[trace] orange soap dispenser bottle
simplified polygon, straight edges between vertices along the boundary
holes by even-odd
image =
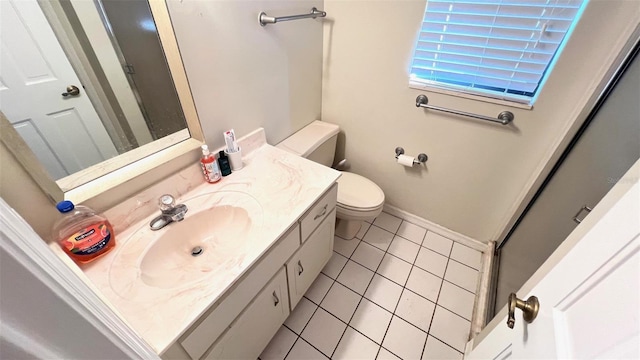
[[[202,154],[200,162],[204,177],[205,181],[211,183],[215,183],[219,181],[222,176],[218,164],[214,155],[210,153],[207,145],[201,145]]]
[[[85,206],[76,206],[70,201],[63,201],[58,203],[56,207],[63,215],[53,226],[53,236],[64,251],[75,261],[79,263],[87,263],[105,254],[115,247],[116,243],[113,229],[109,221],[104,217],[98,214],[93,210]]]

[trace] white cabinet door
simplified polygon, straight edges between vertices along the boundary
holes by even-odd
[[[520,293],[518,297],[526,299],[531,295],[539,297],[540,309],[537,318],[530,324],[523,321],[521,311],[516,309],[515,326],[513,330],[507,328],[505,317],[489,324],[496,327],[472,350],[466,354],[465,359],[565,359],[636,359],[640,358],[640,200],[640,183],[637,176],[639,164],[637,163],[623,179],[636,182],[609,210],[599,209],[605,198],[558,249],[541,268],[540,281],[532,287],[530,293]]]
[[[192,327],[192,331],[178,341],[192,359],[200,359],[214,341],[218,339],[258,294],[263,284],[268,283],[274,274],[283,269],[283,265],[295,252],[299,247],[300,242],[299,233],[299,226],[295,225],[283,236],[277,242],[261,260],[242,278],[234,289],[228,294],[207,314],[202,316],[200,323],[196,326]],[[285,290],[284,297],[288,296]]]
[[[289,306],[287,296],[287,281],[284,266],[271,281],[263,289],[254,300],[234,322],[223,336],[215,344],[205,359],[256,359],[272,338],[289,314]]]
[[[289,284],[289,293],[291,308],[293,310],[301,298],[316,278],[331,257],[333,249],[333,242],[335,222],[335,208],[310,236],[303,244],[286,265]]]

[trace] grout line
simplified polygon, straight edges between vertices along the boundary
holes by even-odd
[[[286,353],[283,359],[283,360],[287,358],[291,351],[295,346],[295,345],[300,338],[300,336],[296,334],[297,336],[293,343],[289,349]],[[295,335],[295,332],[294,333]]]
[[[446,282],[474,295],[477,295],[462,287],[449,281],[444,279],[444,275],[441,277],[415,264],[420,250],[418,252],[412,263],[405,260],[393,254],[388,251],[396,237],[400,237],[402,239],[434,252],[439,255],[447,257],[447,262],[445,268],[445,274],[451,260],[479,272],[477,269],[451,258],[451,255],[453,251],[453,245],[449,250],[449,255],[447,256],[440,253],[428,247],[423,245],[428,232],[428,228],[422,239],[422,243],[420,244],[396,234],[405,220],[403,218],[397,231],[393,233],[379,226],[372,223],[367,223],[370,225],[361,238],[355,238],[351,240],[346,240],[337,236],[336,237],[345,241],[352,241],[357,240],[359,242],[348,257],[334,250],[335,253],[347,259],[344,265],[340,269],[335,279],[332,278],[326,274],[322,273],[333,281],[331,285],[320,301],[313,313],[301,331],[300,334],[305,330],[311,320],[318,310],[318,308],[321,308],[342,323],[347,325],[342,333],[331,355],[333,357],[345,334],[346,330],[350,328],[379,346],[376,356],[379,356],[381,349],[383,348],[392,354],[397,355],[382,345],[386,337],[390,327],[391,321],[393,321],[393,317],[398,317],[420,331],[425,332],[423,330],[408,320],[396,314],[399,307],[400,302],[405,291],[408,291],[434,304],[434,302],[417,293],[406,287],[414,266],[441,279],[441,283],[434,309],[429,326],[429,331],[427,331],[427,340],[429,336],[431,336],[438,341],[443,343],[457,352],[460,353],[456,348],[443,341],[430,333],[436,309],[439,307],[456,315],[466,321],[470,321],[464,317],[438,303],[444,282]],[[402,290],[394,309],[391,313],[392,317],[383,336],[380,344],[352,326],[350,324],[362,303],[363,298],[388,312],[390,311],[380,305],[364,296],[368,290],[376,274],[392,282],[401,286]],[[320,305],[334,286],[336,282],[359,295],[361,296],[355,310],[347,323],[337,317],[328,310]],[[374,273],[366,287],[362,295],[355,291],[350,287],[336,280],[341,274],[349,261],[352,261],[357,264]],[[411,265],[409,273],[403,284],[400,284],[378,273],[381,263],[387,253],[393,257]],[[383,252],[383,255],[375,270],[372,270],[366,266],[352,259],[353,256],[363,241],[364,242],[371,246]],[[392,240],[386,250],[383,250],[372,244],[363,240],[374,225],[375,226],[380,229],[393,234]],[[301,339],[318,351],[324,355],[323,353],[300,335],[298,335],[294,331],[287,327],[290,330],[298,337],[287,353],[287,357],[299,339]],[[426,347],[426,339],[421,353],[421,356],[424,352]],[[307,298],[312,303],[316,305],[315,303]],[[419,225],[413,224],[421,228]]]
[[[431,303],[435,306],[439,306],[445,309],[450,312],[451,312],[467,321],[471,321],[470,320],[461,315],[454,311],[437,302],[435,302],[412,290],[408,288],[403,288],[403,291],[406,290],[419,297]],[[367,298],[369,301],[383,308],[384,309],[382,306]],[[408,320],[401,317],[404,320],[419,328],[417,325],[413,324]],[[395,314],[395,312],[394,311],[394,315],[398,316],[400,317],[401,316]],[[445,281],[449,283],[449,282],[445,280]],[[455,287],[455,284],[451,284],[454,285]],[[423,331],[425,330],[420,329]]]
[[[369,281],[358,303],[354,312],[349,320],[350,324],[355,314],[362,303],[363,299],[365,299],[365,295],[371,284],[381,264],[384,257],[387,253],[387,250],[383,250],[367,242],[366,242],[368,246],[372,246],[375,248],[384,252],[383,256],[376,268],[373,272],[373,275]],[[373,344],[379,345],[378,352],[376,353],[376,357],[378,356],[385,336],[386,336],[386,330],[384,335],[383,335],[382,339],[379,344],[374,340],[363,334],[361,334],[375,343]],[[365,242],[364,239],[374,225],[372,222],[369,227],[365,233],[362,237],[363,238],[356,248],[352,254],[353,255],[362,242]],[[377,306],[388,312],[385,308],[379,305],[368,299],[366,300],[373,303]],[[361,332],[353,327],[352,328],[360,333]],[[357,263],[355,260],[351,260],[350,256],[349,261],[353,261]],[[393,313],[391,313],[391,314],[393,318]],[[342,340],[342,336],[340,340]],[[393,237],[392,240],[393,242]],[[348,326],[349,328],[349,323]],[[346,334],[346,329],[345,332]],[[344,337],[344,332],[343,335]]]
[[[349,260],[355,249],[348,258],[334,250],[332,251],[335,253],[348,259],[347,260],[340,270],[336,276],[336,280],[327,275],[322,272],[323,268],[321,271],[321,273],[333,281],[327,290],[327,291],[317,304],[309,299],[304,295],[302,296],[316,306],[316,308],[313,312],[300,331],[300,334],[298,334],[290,328],[283,323],[283,327],[284,326],[295,334],[297,337],[293,344],[285,356],[285,360],[286,359],[296,343],[300,340],[304,341],[322,354],[325,354],[307,341],[301,336],[304,331],[307,327],[313,317],[321,307],[320,305],[335,283]],[[340,339],[336,345],[336,350],[344,334],[344,332]],[[330,312],[323,308],[322,309],[326,311],[333,316]],[[341,238],[335,234],[334,240],[335,242],[335,237]],[[359,244],[359,242],[356,246],[356,249]],[[291,313],[288,315],[291,316]],[[337,320],[341,321],[340,319]]]
[[[422,270],[439,278],[444,280],[444,273],[442,276],[433,272],[418,265],[413,265]],[[446,272],[446,265],[445,267],[445,274]]]
[[[329,314],[337,319],[343,323],[345,322],[338,318],[328,310],[321,306],[322,303],[335,284],[336,282],[359,295],[359,294],[349,287],[337,281],[337,279],[343,271],[349,261],[351,261],[351,257],[355,251],[362,241],[363,240],[357,239],[361,242],[358,243],[349,257],[347,257],[339,253],[338,254],[348,259],[343,266],[336,276],[336,279],[333,279],[325,274],[324,275],[331,279],[332,279],[332,283],[328,290],[319,302],[319,304],[316,304],[312,301],[307,298],[310,301],[315,305],[317,305],[317,307],[301,331],[298,337],[302,339],[314,348],[324,355],[325,354],[310,343],[310,342],[305,340],[301,335],[306,328],[313,317],[317,312],[321,308]],[[330,359],[335,352],[346,331],[346,327],[345,329],[340,337],[336,346],[333,350]],[[335,235],[339,238],[345,241],[352,241],[354,240],[347,240]],[[352,319],[350,318],[349,322]],[[348,322],[346,325],[348,326]],[[356,308],[357,311],[357,305]],[[365,234],[366,236],[366,231]],[[358,238],[353,238],[356,239]],[[366,288],[365,291],[366,293]],[[354,313],[355,315],[355,310]],[[353,318],[353,313],[352,316]]]
[[[288,329],[292,332],[297,336],[299,336],[299,334],[298,334],[292,329],[290,327],[283,323],[282,326],[283,326]],[[306,327],[306,324],[305,325]]]
[[[307,298],[303,295],[306,299],[312,303],[317,306],[313,313],[312,314],[307,321],[305,325],[300,332],[299,336],[298,337],[302,339],[317,350],[324,355],[325,354],[310,343],[310,342],[301,337],[304,331],[307,327],[311,320],[315,315],[320,307],[321,309],[320,305],[329,292],[333,286],[335,284],[336,280],[332,279],[332,282],[326,292],[320,300],[318,304]],[[329,314],[333,316],[334,315],[327,311]],[[330,280],[331,278],[327,276]],[[326,311],[323,307],[322,309]]]
[[[382,213],[397,219],[401,221],[400,222],[397,227],[397,229],[393,231],[385,229],[380,225],[375,225],[389,232],[391,232],[395,234],[399,230],[402,223],[403,219],[396,216],[383,211]],[[374,225],[375,219],[376,221],[378,217],[377,216],[371,224]]]
[[[461,262],[462,261],[459,261],[453,258],[451,258],[449,259],[461,265],[465,265],[464,266],[469,268],[477,272],[479,272],[479,270],[471,266]]]
[[[283,360],[287,358],[289,354],[294,347],[297,342],[300,338],[300,335],[299,335],[292,330],[290,328],[283,324],[283,326],[284,326],[295,334],[296,334],[296,339],[293,343],[289,349],[286,353],[283,359]]]
[[[376,270],[372,270],[372,269],[363,264],[362,264],[356,260],[352,259],[348,259],[359,265],[365,268],[370,271],[374,272],[374,275]],[[382,251],[382,250],[366,242],[362,241],[361,242],[359,245],[358,243],[358,247],[363,243],[365,243],[365,246],[370,246],[377,250]],[[377,266],[376,265],[376,269],[378,268],[382,260],[382,257],[381,259]],[[357,248],[354,252],[354,255],[356,250],[357,252]],[[384,253],[383,256],[384,258]]]
[[[347,325],[348,328],[352,328],[351,329],[365,337],[371,341],[375,344],[379,346],[382,346],[379,344],[374,340],[354,327],[350,325]]]
[[[336,316],[328,310],[318,305],[316,309],[305,326],[304,329],[308,325],[312,318],[318,310],[319,309],[321,309],[326,312],[331,316],[333,317],[344,324],[348,327],[348,324]],[[326,356],[324,353],[304,338],[301,335],[303,331],[301,331],[301,333],[298,337],[306,342],[315,349],[319,351],[322,354]],[[331,359],[331,357],[337,348],[344,334],[345,331],[346,333],[346,327],[338,342],[332,352],[332,355],[327,358]]]
[[[353,318],[367,290],[375,275],[375,271],[369,282],[364,290],[362,295],[356,292],[360,297],[355,309],[348,321],[347,326],[340,337],[331,355],[332,358],[334,354],[343,338],[346,331],[349,327],[349,324]],[[365,269],[369,270],[368,268],[351,259],[353,255],[364,241],[360,239],[360,242],[356,246],[356,247],[349,257],[347,262],[352,261],[357,264],[364,267]],[[364,238],[373,225],[372,223],[362,236],[364,240]],[[341,284],[350,290],[355,292],[356,291],[345,285]],[[345,240],[348,241],[350,240]],[[346,263],[345,266],[346,268]]]
[[[398,232],[401,226],[402,228],[402,224],[407,223],[415,226],[420,228],[421,229],[425,230],[425,233],[422,237],[420,241],[420,243],[418,243],[412,240],[397,234],[397,232],[396,231],[396,235],[412,242],[419,245],[420,246],[422,246],[425,237],[428,230],[424,228],[423,227],[412,223],[404,219],[403,218],[400,226],[398,230]]]
[[[413,269],[413,264],[411,264],[412,266],[403,285],[399,285],[402,286],[402,290],[400,296],[397,301],[393,311],[391,319],[388,324],[384,334],[381,341],[381,348],[387,335],[392,321],[394,316],[397,316],[396,313],[397,310],[403,294],[405,289],[406,289],[406,285]],[[389,350],[390,349],[384,348],[388,351],[397,356],[397,355]],[[376,356],[380,355],[379,354],[380,350],[379,348],[378,353]],[[391,244],[392,243],[390,243],[388,248],[386,249],[390,248]],[[390,279],[389,280],[395,283],[396,282]],[[389,252],[385,251],[385,255]],[[394,255],[389,253],[389,255],[393,256]],[[407,262],[405,260],[401,259],[400,260]],[[424,330],[420,329],[418,330],[422,331]],[[417,253],[416,255],[416,260],[417,258]],[[401,320],[402,318],[398,316]],[[376,268],[376,272],[377,274],[377,270]],[[428,334],[427,332],[427,336],[428,338]],[[382,276],[381,274],[378,275]],[[394,236],[395,238],[395,233]],[[393,243],[393,238],[392,241]],[[414,261],[415,263],[415,258]],[[378,268],[379,270],[379,265]]]
[[[343,255],[333,250],[334,255],[337,254],[337,255],[346,259],[348,260],[341,266],[335,279],[323,272],[324,270],[324,266],[323,269],[322,268],[321,273],[335,281],[346,265],[349,259],[347,258]]]
[[[470,322],[471,321],[467,319],[451,310],[450,310],[447,308],[441,305],[436,304],[438,305],[436,306],[440,306],[443,309],[461,318],[462,319],[463,319],[468,322]]]
[[[394,312],[394,316],[399,318],[418,330],[427,334],[428,336],[428,332],[424,330],[410,321],[411,320],[406,319],[403,317],[399,315]],[[414,293],[408,289],[403,289],[408,291]],[[435,307],[436,305],[434,303],[434,313],[435,311]],[[404,295],[404,290],[403,292]],[[433,314],[432,315],[433,317]]]
[[[442,279],[446,282],[458,288],[475,296],[477,296],[477,294],[472,292],[465,288],[448,280],[444,279]]]
[[[326,309],[322,308],[322,310],[323,310],[336,319],[340,322],[346,325],[344,330],[342,332],[338,341],[335,346],[331,352],[331,355],[327,357],[329,358],[330,360],[333,356],[343,337],[345,332],[348,327],[348,324],[343,321],[339,318]],[[320,352],[324,354],[321,350]]]
[[[436,306],[432,315],[432,317],[427,334],[427,339],[426,338],[423,347],[422,353],[423,355],[426,348],[426,340],[427,342],[429,336],[431,333],[431,328],[433,324],[433,322],[440,298],[443,282],[444,284],[444,274],[443,276],[443,280],[440,285],[440,288],[438,292],[438,296],[436,300]],[[449,254],[447,258],[447,262],[445,268],[445,276],[449,264],[451,253],[452,255],[453,245],[449,251]]]
[[[477,294],[459,285],[454,283],[451,281],[444,278],[444,274],[443,276],[441,276],[430,271],[421,267],[418,265],[413,265],[424,271],[437,277],[448,283],[468,292],[471,294],[475,295]],[[446,274],[446,270],[447,266],[445,266],[445,272]],[[394,280],[389,279],[389,280],[393,281]]]
[[[289,353],[293,348],[298,340],[301,339],[308,343],[317,350],[324,355],[320,350],[316,348],[311,344],[303,338],[301,336],[320,306],[321,305],[317,304],[305,296],[303,294],[303,298],[315,305],[316,307],[312,314],[306,322],[305,324],[300,331],[300,334],[298,334],[292,329],[287,326],[283,323],[283,325],[293,332],[293,333],[297,335],[297,338],[293,345],[289,350],[285,356],[285,360]],[[320,304],[324,298],[331,288],[335,282],[334,278],[332,283],[327,291],[320,301]],[[290,312],[289,316],[291,316],[292,312]],[[327,278],[331,279],[328,275]]]
[[[387,347],[380,346],[380,349],[378,350],[378,354],[376,355],[376,359],[379,354],[380,350],[381,349],[383,348],[390,353],[397,357],[397,358],[402,360],[402,358],[400,356],[386,348]]]
[[[331,360],[331,358],[326,356],[325,354],[312,344],[308,341],[301,337],[299,337],[296,341],[296,343],[300,340],[305,342],[310,346],[320,353],[321,355],[330,360]],[[290,359],[293,360],[299,360],[297,359]],[[287,357],[289,354],[290,353],[287,353]],[[294,345],[295,347],[295,342]],[[292,348],[293,350],[293,345]],[[286,357],[285,358],[286,360]]]
[[[430,336],[447,346],[453,350],[463,355],[465,354],[454,347],[448,344],[448,343],[433,335],[429,334],[429,336]]]

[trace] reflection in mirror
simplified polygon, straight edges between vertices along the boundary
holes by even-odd
[[[61,181],[107,160],[143,146],[158,148],[152,142],[168,138],[174,143],[190,138],[187,124],[149,5],[146,0],[62,0],[49,2],[41,8],[37,0],[2,0],[0,4],[1,28],[0,109],[54,180]]]

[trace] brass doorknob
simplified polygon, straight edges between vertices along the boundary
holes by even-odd
[[[537,316],[539,309],[539,302],[536,296],[531,296],[525,301],[518,299],[515,293],[511,293],[509,297],[508,304],[508,317],[507,324],[509,328],[513,329],[515,322],[515,309],[518,308],[523,311],[523,319],[528,323],[533,322]]]
[[[70,85],[66,87],[66,92],[61,94],[63,97],[72,96],[76,96],[80,94],[80,91],[78,87],[74,85]]]

